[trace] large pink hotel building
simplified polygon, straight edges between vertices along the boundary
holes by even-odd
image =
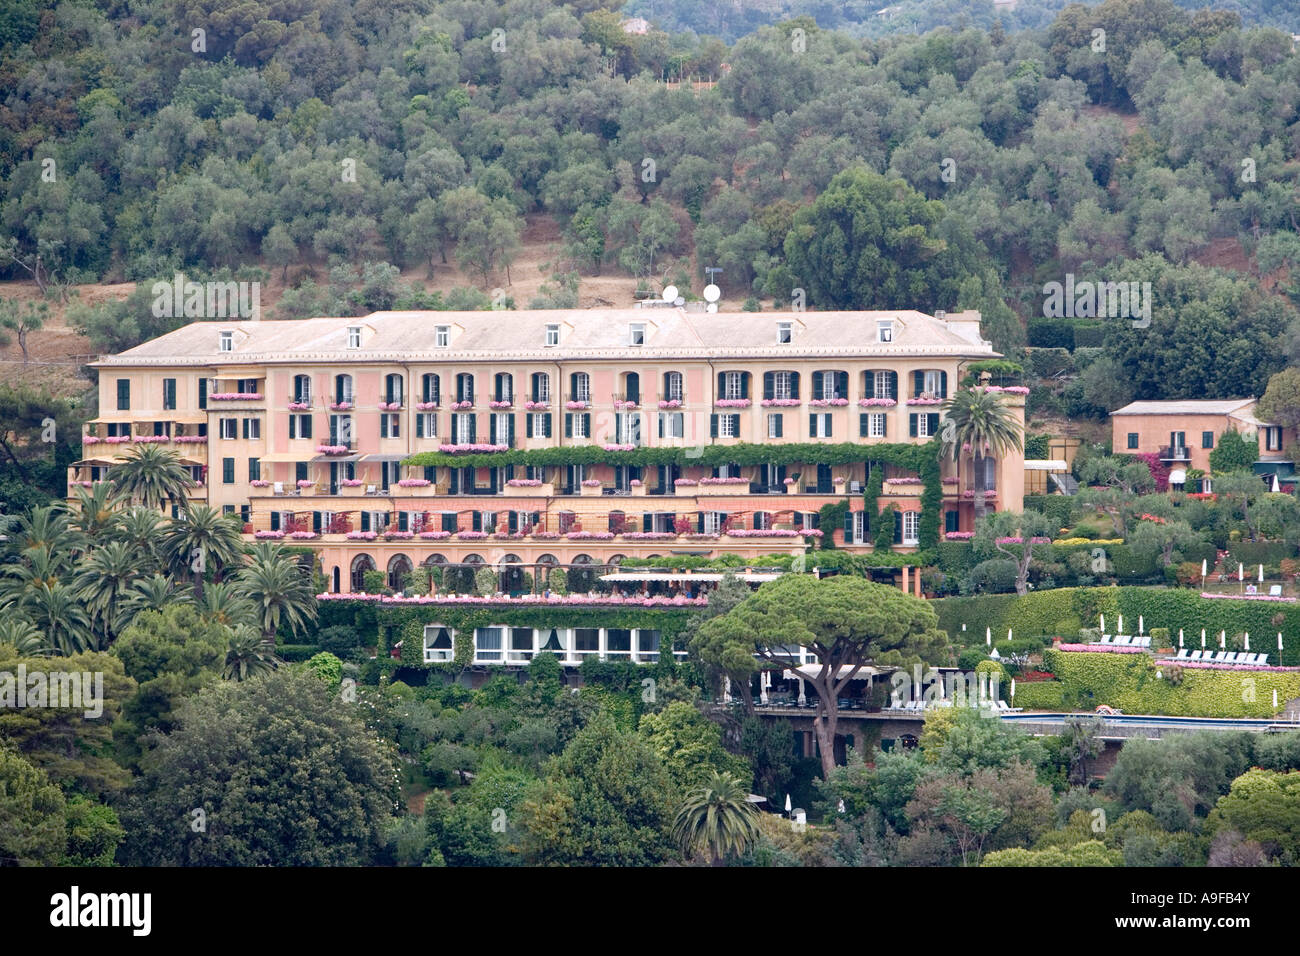
[[[884,476],[867,474],[873,446],[931,443],[941,431],[941,401],[960,385],[970,363],[998,356],[980,334],[980,313],[826,312],[718,314],[668,309],[383,313],[362,317],[275,321],[200,321],[99,362],[100,414],[88,425],[83,458],[70,469],[69,484],[102,481],[132,444],[160,441],[178,452],[198,483],[190,497],[242,516],[247,538],[276,538],[315,549],[331,591],[360,591],[365,570],[384,570],[392,586],[419,563],[611,566],[623,559],[680,553],[762,555],[803,551],[817,531],[852,551],[872,550],[880,508],[898,507],[891,547],[904,552],[918,547],[923,486],[916,472],[883,463]],[[976,483],[999,509],[1020,510],[1023,493],[1023,458],[993,460],[977,475],[971,461],[944,460],[939,533],[971,530]],[[847,501],[850,511],[832,528],[816,528],[823,505]],[[1024,398],[1010,391],[1004,397],[1023,427]],[[864,495],[872,477],[883,478],[880,495],[869,504]],[[763,462],[755,446],[780,448],[780,461]]]

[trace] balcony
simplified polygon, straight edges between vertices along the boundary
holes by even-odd
[[[1159,449],[1158,456],[1161,461],[1170,462],[1190,462],[1190,455],[1187,447],[1183,446],[1165,446]]]

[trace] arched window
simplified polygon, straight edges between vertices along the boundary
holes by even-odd
[[[513,376],[509,373],[497,373],[494,378],[494,388],[493,401],[500,402],[513,402]]]
[[[550,383],[549,374],[545,372],[532,373],[531,380],[531,389],[530,400],[537,403],[548,403],[550,400]]]
[[[848,398],[848,372],[833,370],[824,370],[812,372],[812,399],[825,401]]]
[[[402,375],[398,374],[388,374],[385,378],[385,402],[391,405],[394,404],[400,405],[404,404],[404,379]]]
[[[624,387],[623,400],[640,404],[640,383],[639,374],[635,372],[628,372],[624,374]]]
[[[347,374],[340,374],[335,376],[335,403],[352,403],[354,399],[353,379],[351,375]]]
[[[364,591],[364,572],[375,570],[374,560],[367,554],[359,554],[352,560],[350,571],[350,592],[359,593]]]
[[[404,577],[412,571],[412,564],[409,558],[403,554],[399,554],[392,557],[388,563],[387,573],[388,587],[396,591],[405,587]]]
[[[474,377],[472,373],[459,373],[456,377],[456,388],[457,402],[474,402]]]
[[[947,372],[942,370],[917,370],[912,373],[912,381],[911,398],[923,397],[943,399],[947,397]]]
[[[293,385],[294,402],[301,404],[311,404],[312,398],[311,377],[308,375],[300,374],[294,376]]]
[[[571,373],[569,400],[589,402],[591,398],[590,377],[588,373],[582,372]]]
[[[431,403],[435,405],[440,404],[440,379],[438,375],[433,373],[427,373],[422,376],[422,402],[427,404]]]
[[[575,512],[565,510],[557,512],[557,527],[560,534],[568,533],[572,528],[576,520]]]
[[[667,401],[684,401],[684,381],[681,372],[667,372],[664,376],[663,398]]]
[[[863,395],[867,398],[898,400],[898,373],[891,370],[871,370],[864,372]]]
[[[608,516],[608,530],[615,534],[620,534],[629,529],[628,528],[626,516],[624,512],[619,510],[612,510]]]

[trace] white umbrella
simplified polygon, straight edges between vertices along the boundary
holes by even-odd
[[[1201,634],[1201,648],[1205,650],[1206,644],[1206,631],[1203,627]]]
[[[1123,619],[1122,614],[1118,614],[1118,618],[1117,633],[1122,635],[1124,633],[1123,626]]]
[[[1244,565],[1239,561],[1239,582],[1244,581]]]
[[[1263,584],[1264,581],[1264,569],[1261,563],[1258,570],[1258,581]]]
[[[1184,636],[1183,629],[1180,629],[1179,634],[1179,647],[1182,648],[1184,647]]]
[[[1278,693],[1275,688],[1272,693],[1273,697],[1273,707],[1275,710],[1278,706]]]
[[[986,646],[991,646],[991,628],[986,626]]]
[[[1144,620],[1141,614],[1139,617],[1139,629],[1138,631],[1139,635],[1144,634]]]
[[[1104,613],[1099,615],[1100,629],[1103,634],[1105,633],[1105,628]]]
[[[1208,571],[1207,560],[1203,558],[1202,567],[1202,574],[1203,582],[1206,577]]]
[[[1012,678],[1010,684],[1010,696],[1013,700],[1015,696],[1016,686],[1016,682],[1014,678]]]
[[[1012,640],[1012,629],[1008,629],[1007,639],[1008,641]]]
[[[790,813],[792,809],[792,803],[790,795],[787,793],[785,801],[785,812]]]
[[[1221,630],[1220,641],[1220,649],[1226,649],[1226,632],[1223,630]]]
[[[1283,644],[1282,633],[1278,631],[1277,640],[1277,645],[1279,652],[1283,650]]]
[[[1250,647],[1249,636],[1248,632],[1245,632],[1244,639],[1244,651],[1250,651]]]

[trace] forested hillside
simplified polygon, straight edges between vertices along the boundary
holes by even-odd
[[[141,282],[126,302],[72,305],[68,316],[98,350],[120,350],[184,320],[154,318],[148,288],[156,277],[272,276],[291,285],[270,315],[357,314],[384,307],[473,307],[508,306],[574,306],[584,276],[620,274],[699,293],[710,265],[729,298],[755,309],[806,298],[808,307],[982,309],[993,342],[1016,358],[1021,345],[1059,345],[1069,351],[1056,388],[1035,389],[1034,411],[1098,415],[1128,398],[1257,394],[1300,345],[1287,270],[1298,258],[1300,60],[1282,31],[1244,27],[1233,12],[1184,12],[1170,0],[1109,0],[1098,7],[1068,6],[1042,31],[962,29],[868,40],[821,28],[809,17],[762,28],[731,45],[696,33],[628,35],[618,14],[592,0],[560,5],[542,0],[252,3],[211,0],[27,3],[0,13],[0,171],[3,279],[37,281],[55,303],[77,282]],[[1043,319],[1044,284],[1066,276],[1153,283],[1153,323]],[[549,282],[539,295],[515,296],[512,271],[525,228],[542,217],[559,224]],[[433,295],[410,276],[436,275],[454,263],[475,287]],[[701,89],[660,80],[678,75],[721,76]]]

